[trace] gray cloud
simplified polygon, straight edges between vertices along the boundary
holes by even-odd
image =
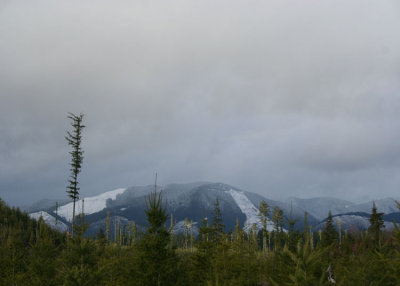
[[[310,1],[303,3],[280,1],[181,1],[96,1],[59,2],[55,1],[3,1],[0,5],[0,143],[0,196],[12,204],[20,204],[46,197],[63,197],[68,173],[68,149],[64,137],[69,125],[66,115],[69,111],[86,113],[86,127],[84,138],[85,159],[81,176],[82,194],[89,195],[115,187],[151,183],[155,172],[159,172],[161,183],[202,180],[223,181],[270,197],[334,195],[354,200],[398,195],[399,176],[400,98],[400,7],[396,1]]]

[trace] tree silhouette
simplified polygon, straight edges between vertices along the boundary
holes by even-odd
[[[325,223],[325,227],[322,233],[323,242],[325,245],[329,245],[333,243],[337,240],[337,233],[335,228],[333,224],[333,218],[331,212],[332,211],[329,211],[328,216]]]
[[[71,235],[73,238],[74,230],[75,208],[76,200],[80,199],[79,198],[78,175],[80,172],[83,159],[83,151],[81,146],[82,138],[82,129],[85,127],[82,123],[84,114],[76,115],[72,113],[68,113],[68,118],[72,120],[71,125],[73,128],[72,133],[67,130],[67,135],[65,138],[70,146],[72,147],[72,151],[70,151],[71,157],[70,169],[71,173],[68,181],[67,192],[68,196],[73,200],[73,205],[72,224]]]
[[[373,203],[372,212],[369,220],[370,222],[370,226],[368,229],[369,234],[370,234],[375,242],[379,242],[381,239],[382,234],[382,230],[384,227],[383,212],[378,212],[374,201]]]
[[[157,193],[156,189],[154,192],[149,194],[146,199],[146,209],[145,211],[148,223],[147,231],[136,247],[138,251],[137,256],[138,260],[136,269],[132,271],[136,272],[138,285],[174,285],[177,278],[176,268],[177,260],[174,250],[173,250],[168,247],[170,239],[170,233],[165,224],[168,217],[166,211],[166,207],[163,205],[161,192]]]

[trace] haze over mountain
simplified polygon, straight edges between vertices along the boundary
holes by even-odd
[[[172,5],[169,1],[96,1],[96,5],[88,1],[0,1],[0,132],[0,196],[11,205],[27,204],[40,198],[57,199],[64,193],[69,172],[69,149],[64,138],[69,127],[67,112],[85,113],[83,138],[84,160],[79,180],[83,196],[94,196],[101,190],[110,190],[118,186],[144,185],[152,182],[155,171],[160,174],[160,182],[223,181],[270,198],[282,200],[288,196],[303,197],[335,196],[350,201],[375,199],[395,196],[399,193],[400,179],[400,113],[400,36],[399,1],[390,0],[374,1],[291,1],[232,1],[191,0],[179,1]]]
[[[255,224],[259,230],[261,225],[258,215],[258,207],[263,199],[272,208],[269,217],[268,229],[273,230],[273,224],[271,219],[273,207],[277,206],[284,211],[284,228],[288,227],[286,219],[290,217],[296,221],[295,228],[301,230],[304,226],[304,213],[307,212],[307,223],[317,230],[322,228],[329,211],[334,215],[335,223],[339,218],[342,222],[343,229],[356,229],[360,230],[368,228],[369,224],[368,218],[372,208],[372,202],[368,203],[357,204],[343,200],[332,198],[313,198],[307,199],[291,198],[283,202],[269,199],[264,197],[223,183],[197,182],[186,184],[170,184],[163,187],[157,186],[156,190],[161,193],[168,213],[172,219],[175,231],[180,232],[184,231],[184,222],[186,218],[193,221],[195,234],[202,220],[206,218],[211,224],[216,201],[218,199],[224,223],[228,231],[233,229],[237,218],[241,227],[248,232]],[[142,229],[147,225],[145,214],[146,205],[145,201],[147,195],[155,190],[154,185],[120,188],[91,197],[84,198],[84,207],[85,219],[90,225],[88,234],[95,234],[101,228],[105,229],[105,219],[109,211],[112,226],[118,222],[122,225],[127,225],[133,221]],[[386,213],[385,219],[387,229],[393,229],[392,218],[400,218],[400,214],[394,199],[388,199],[376,201],[378,210]],[[41,214],[49,225],[55,225],[55,205],[49,206],[48,201],[44,201],[42,206],[40,202],[28,208],[32,217],[38,218]],[[58,217],[61,224],[56,227],[64,232],[72,218],[72,202],[61,204],[57,211]],[[76,212],[80,213],[82,209],[82,200],[78,200],[76,206]]]
[[[400,0],[285,0],[98,0],[94,1],[0,0],[0,285],[185,285],[400,285],[400,230],[395,223],[400,220],[400,162]],[[264,200],[270,208],[267,231],[257,231],[267,222],[258,215],[265,207]],[[153,191],[162,192],[166,214],[151,195]],[[221,213],[221,223],[214,223],[217,204]],[[202,224],[210,226],[196,240]]]

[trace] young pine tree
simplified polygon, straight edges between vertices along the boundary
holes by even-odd
[[[221,242],[222,237],[224,234],[224,230],[225,226],[223,223],[222,214],[220,209],[219,200],[217,197],[215,204],[215,207],[213,213],[214,217],[213,215],[212,233],[211,232],[212,237],[212,241],[217,245]]]
[[[197,245],[197,250],[193,256],[191,265],[192,265],[191,273],[192,281],[191,285],[207,285],[211,280],[213,271],[212,262],[215,256],[214,247],[211,241],[212,230],[208,223],[207,218],[203,218],[202,223],[199,229],[199,241]]]
[[[275,206],[273,210],[272,219],[272,220],[274,224],[274,246],[275,250],[280,249],[281,244],[281,240],[282,236],[281,235],[283,231],[283,218],[284,220],[283,210],[281,209],[277,206]]]
[[[270,208],[267,203],[263,200],[260,204],[259,209],[259,214],[258,214],[262,224],[263,229],[262,230],[263,245],[262,245],[264,254],[267,250],[267,216],[269,215],[270,209]]]
[[[369,220],[370,222],[370,227],[368,228],[368,232],[372,237],[373,240],[377,243],[382,240],[381,239],[382,235],[382,230],[384,227],[383,212],[378,212],[376,207],[375,202],[373,203],[372,212]]]
[[[133,271],[135,272],[137,279],[137,285],[155,286],[160,285],[175,285],[177,277],[176,269],[177,259],[174,251],[168,247],[170,239],[170,234],[165,224],[167,219],[166,208],[163,206],[161,193],[153,192],[146,199],[146,211],[145,211],[149,225],[148,226],[147,231],[137,245],[137,266]]]
[[[72,147],[71,156],[70,170],[71,172],[69,180],[68,179],[69,184],[66,191],[68,195],[73,201],[73,207],[71,236],[73,237],[74,231],[75,207],[76,202],[79,198],[78,175],[80,172],[83,159],[83,151],[81,146],[82,138],[82,131],[85,126],[82,123],[84,114],[76,115],[69,112],[68,118],[72,120],[71,125],[73,128],[72,133],[67,130],[67,136],[65,137],[69,145]]]
[[[337,241],[337,232],[333,224],[333,218],[330,210],[329,213],[325,223],[325,227],[322,233],[322,235],[323,245],[327,246]]]
[[[297,222],[297,220],[293,218],[293,208],[291,204],[291,208],[289,216],[286,219],[288,226],[287,240],[286,244],[288,245],[289,250],[294,251],[296,248],[297,243],[300,235],[299,232],[294,230],[294,227]]]
[[[96,244],[92,239],[84,238],[83,235],[77,235],[67,242],[67,247],[63,252],[60,258],[61,267],[58,272],[58,282],[54,285],[75,285],[79,286],[88,285],[98,285],[102,274],[97,267],[98,263],[97,249]]]

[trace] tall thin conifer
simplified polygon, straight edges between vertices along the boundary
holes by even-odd
[[[70,146],[72,147],[72,151],[70,151],[71,157],[70,169],[71,173],[68,182],[67,191],[66,191],[68,195],[73,201],[72,219],[71,224],[72,224],[71,235],[73,238],[74,230],[75,206],[76,202],[79,198],[78,175],[80,172],[83,159],[83,151],[81,146],[82,138],[82,131],[85,126],[82,123],[84,114],[76,115],[72,113],[68,113],[68,118],[72,120],[71,125],[73,128],[72,132],[67,131],[67,135],[65,138]]]

